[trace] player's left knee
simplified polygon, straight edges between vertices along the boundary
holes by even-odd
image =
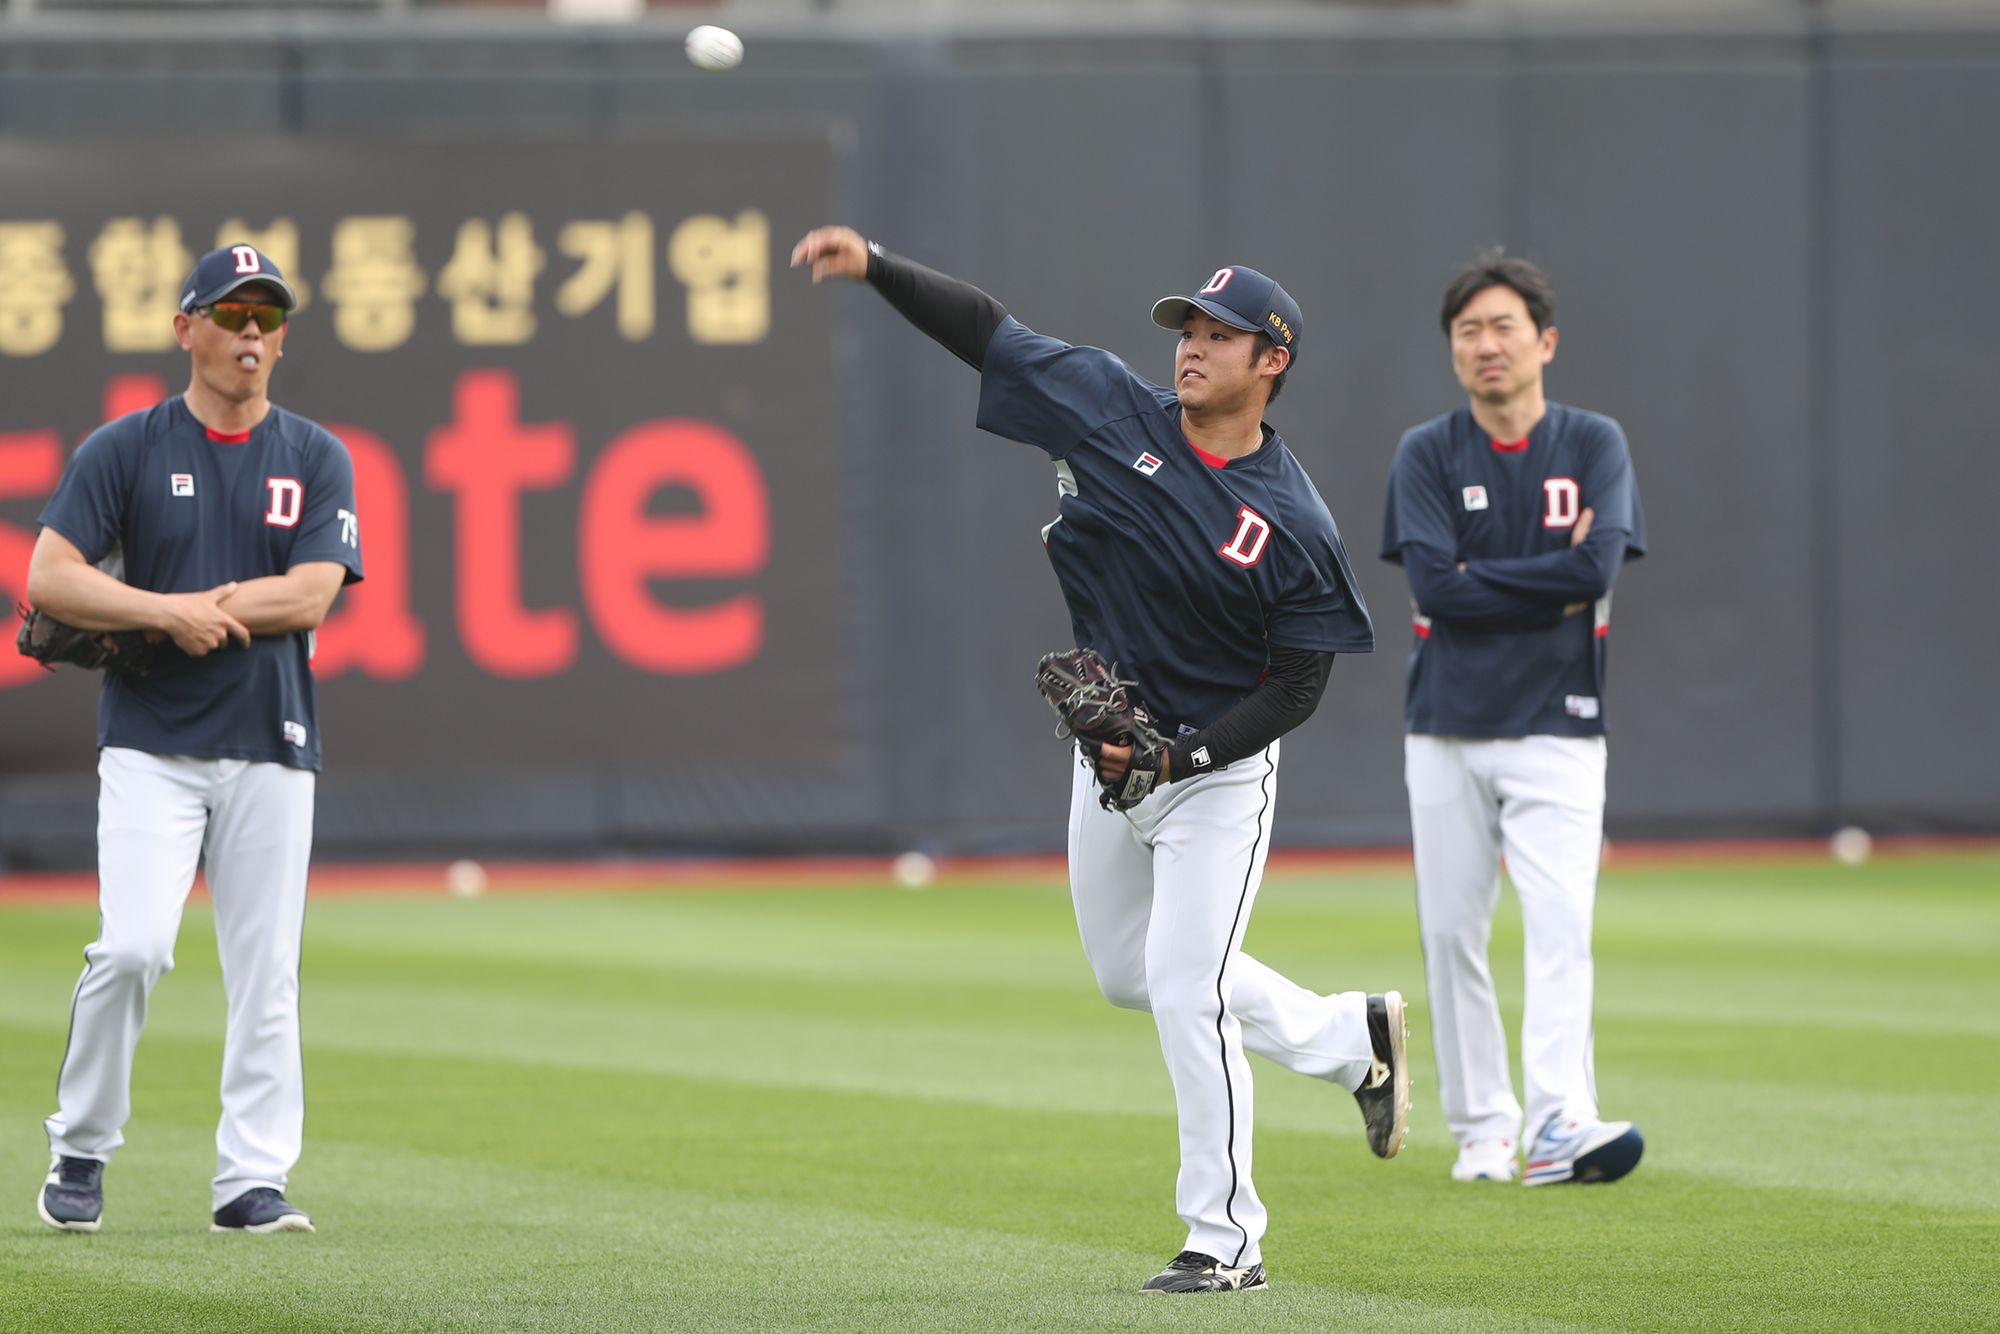
[[[1100,978],[1100,988],[1106,1000],[1116,1007],[1129,1010],[1150,1011],[1152,1007],[1150,997],[1143,984],[1136,986],[1107,983]]]

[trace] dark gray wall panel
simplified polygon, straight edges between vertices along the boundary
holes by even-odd
[[[1849,809],[1923,823],[1923,810],[1978,828],[2000,821],[2000,714],[1992,702],[2000,642],[1990,558],[1993,506],[1989,479],[1999,438],[1993,396],[2000,344],[1994,304],[2000,288],[2000,167],[1993,136],[2000,119],[2000,46],[1988,43],[1983,53],[1901,45],[1894,61],[1866,48],[1851,49],[1831,73],[1833,146],[1833,442],[1821,442],[1838,476],[1840,794]]]

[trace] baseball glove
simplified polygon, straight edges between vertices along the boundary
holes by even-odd
[[[1104,745],[1130,746],[1132,753],[1125,772],[1107,784],[1100,776],[1100,802],[1106,810],[1126,811],[1138,805],[1154,788],[1169,744],[1154,727],[1152,715],[1137,699],[1131,682],[1119,680],[1114,666],[1093,648],[1050,653],[1041,658],[1036,669],[1036,684],[1059,719],[1058,737],[1074,738],[1085,753],[1094,772]]]
[[[158,665],[165,652],[165,643],[148,642],[144,631],[132,630],[92,632],[73,627],[40,611],[21,604],[19,611],[23,619],[16,636],[17,651],[51,670],[62,663],[132,675],[145,675]]]

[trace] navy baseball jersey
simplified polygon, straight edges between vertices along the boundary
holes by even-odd
[[[1252,690],[1267,667],[1270,647],[1350,653],[1372,651],[1373,630],[1332,517],[1297,460],[1269,427],[1260,449],[1227,462],[1196,449],[1182,433],[1180,405],[1174,392],[1145,380],[1108,352],[1041,336],[1009,317],[995,332],[984,354],[978,424],[984,430],[1043,448],[1058,463],[1059,517],[1044,532],[1045,545],[1070,612],[1076,643],[1111,657],[1163,721],[1198,729],[1212,722]]]
[[[225,583],[283,574],[297,564],[324,561],[344,565],[349,584],[362,578],[351,459],[342,443],[321,426],[274,406],[247,438],[212,434],[177,397],[101,426],[80,447],[39,519],[96,564],[118,555],[126,584],[161,593],[201,592]],[[311,634],[255,637],[247,648],[231,644],[198,658],[174,652],[148,677],[107,674],[100,697],[98,744],[164,754],[279,762],[296,768],[319,769],[321,750],[310,669]]]
[[[1414,733],[1474,738],[1603,735],[1610,583],[1622,561],[1645,552],[1644,518],[1626,441],[1617,421],[1552,402],[1525,442],[1495,442],[1465,407],[1414,428],[1401,439],[1390,477],[1380,555],[1408,568],[1421,605],[1420,565],[1451,580],[1457,562],[1466,562],[1466,575],[1418,614],[1408,674],[1406,729]],[[1595,511],[1587,539],[1573,552],[1571,533],[1583,509]],[[1564,616],[1562,604],[1589,600],[1588,612]]]

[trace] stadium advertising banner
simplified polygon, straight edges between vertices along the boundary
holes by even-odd
[[[271,386],[273,401],[328,425],[353,454],[367,582],[347,589],[318,637],[316,663],[329,764],[404,768],[615,763],[838,764],[844,533],[829,344],[830,301],[782,273],[791,240],[828,215],[829,148],[821,137],[371,145],[298,140],[0,146],[7,187],[0,227],[0,597],[21,598],[37,514],[71,451],[97,423],[182,391],[190,369],[170,326],[181,281],[198,255],[223,243],[251,242],[278,262],[302,298]],[[50,676],[9,650],[0,656],[0,774],[89,767],[96,679],[70,669]]]

